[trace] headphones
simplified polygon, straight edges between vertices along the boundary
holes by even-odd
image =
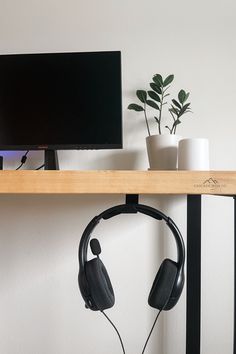
[[[165,259],[162,263],[155,277],[148,299],[148,305],[159,310],[170,310],[175,306],[179,299],[184,286],[184,273],[185,251],[183,239],[179,230],[173,220],[158,210],[148,206],[136,203],[129,204],[124,204],[112,207],[104,211],[89,222],[82,235],[79,247],[79,272],[78,279],[80,291],[85,302],[85,307],[95,311],[102,311],[112,307],[115,302],[115,297],[112,285],[107,271],[99,256],[101,252],[101,248],[97,239],[91,239],[90,244],[92,252],[96,257],[90,260],[87,259],[88,246],[91,234],[102,218],[106,220],[123,213],[141,213],[158,220],[164,220],[174,236],[177,248],[177,262],[170,259]]]

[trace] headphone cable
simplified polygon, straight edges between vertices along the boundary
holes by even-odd
[[[152,333],[157,321],[159,316],[161,313],[164,307],[161,309],[160,309],[155,319],[149,334],[146,341],[144,346],[143,349],[142,354],[144,354],[145,348],[146,350],[147,345]]]
[[[115,330],[119,338],[123,353],[124,354],[126,354],[125,351],[124,345],[120,334],[118,330],[114,324],[111,320],[105,313],[103,310],[100,310],[100,311],[106,318],[108,320]]]

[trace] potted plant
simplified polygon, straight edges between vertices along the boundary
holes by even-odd
[[[163,113],[165,105],[168,105],[167,98],[170,95],[168,91],[174,79],[174,74],[170,74],[164,80],[161,74],[154,75],[150,86],[151,90],[136,90],[136,96],[142,104],[131,103],[128,107],[129,110],[133,110],[137,112],[143,112],[148,135],[146,139],[147,149],[149,159],[150,169],[177,169],[177,151],[178,141],[180,140],[180,136],[176,135],[177,128],[181,124],[183,115],[189,112],[191,112],[190,105],[187,101],[189,97],[189,93],[182,89],[180,90],[176,99],[172,99],[170,104],[167,108],[171,122],[167,124]],[[157,125],[157,134],[151,134],[148,113],[149,115],[150,109],[153,113],[154,111],[152,119],[154,119]]]

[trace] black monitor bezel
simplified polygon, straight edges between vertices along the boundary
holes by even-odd
[[[80,52],[76,51],[72,52],[45,52],[23,53],[10,53],[0,54],[0,57],[5,56],[22,56],[26,55],[29,56],[39,55],[66,54],[82,54],[80,55],[106,53],[108,54],[115,53],[119,55],[120,63],[120,86],[121,108],[121,142],[117,144],[108,144],[110,143],[102,144],[55,144],[39,145],[35,144],[35,145],[30,144],[18,145],[0,145],[0,151],[13,151],[32,150],[36,151],[41,150],[96,150],[123,149],[123,129],[122,98],[122,70],[121,55],[121,51],[98,51]]]

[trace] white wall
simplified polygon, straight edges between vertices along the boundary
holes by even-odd
[[[148,82],[154,73],[175,74],[174,93],[180,88],[189,89],[194,114],[185,120],[185,124],[178,130],[182,136],[206,137],[210,140],[212,169],[235,169],[235,133],[236,129],[235,112],[236,89],[235,2],[228,0],[221,2],[209,1],[166,1],[102,0],[98,1],[66,0],[0,0],[0,53],[107,50],[122,50],[123,73],[124,137],[124,151],[65,151],[59,153],[61,169],[147,169],[147,160],[145,150],[145,126],[142,117],[126,110],[127,105],[134,100],[134,90]],[[77,287],[77,249],[81,233],[91,217],[105,208],[123,202],[123,197],[113,196],[62,197],[56,196],[27,197],[23,196],[0,197],[1,216],[0,281],[0,352],[6,354],[89,354],[120,353],[119,343],[112,329],[101,316],[85,309]],[[96,230],[96,235],[101,238],[103,253],[102,257],[110,273],[116,294],[117,304],[109,313],[119,327],[125,341],[128,353],[139,353],[156,313],[146,304],[151,283],[162,259],[168,256],[175,256],[172,237],[164,247],[163,240],[168,234],[162,224],[158,224],[146,217],[135,215],[131,217],[121,216],[111,220]],[[232,199],[204,197],[203,206],[204,211],[203,228],[202,354],[232,354],[232,327],[233,291],[232,276],[233,258]],[[148,354],[183,354],[185,345],[185,300],[184,295],[174,310],[164,314],[155,331],[147,350]],[[186,219],[186,205],[184,197],[142,197],[141,201],[157,207],[172,216],[185,235]],[[15,168],[18,164],[21,153],[5,154],[5,168]],[[32,168],[41,164],[42,156],[41,152],[30,154],[26,168]]]

